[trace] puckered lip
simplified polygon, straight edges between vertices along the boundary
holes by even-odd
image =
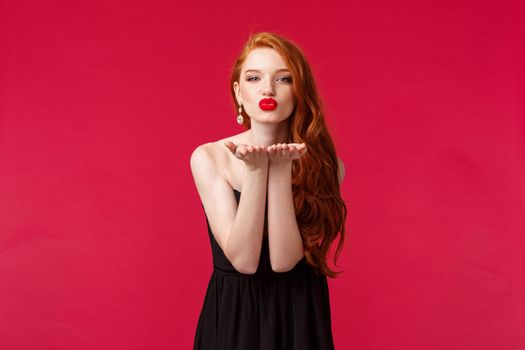
[[[275,99],[271,98],[265,98],[260,100],[259,104],[272,104],[276,105],[277,103],[277,101]]]

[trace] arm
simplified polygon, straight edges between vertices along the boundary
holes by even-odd
[[[229,236],[226,241],[226,250],[225,254],[232,264],[239,272],[252,274],[256,272],[258,266],[262,244],[262,239],[264,224],[264,215],[266,198],[267,168],[265,170],[245,171],[244,176],[242,192],[234,222]]]
[[[291,270],[304,255],[304,249],[294,210],[293,201],[293,196],[291,188],[291,177],[292,161],[285,161],[278,163],[270,162],[268,178],[268,226],[270,257],[272,268],[275,272],[283,272]],[[338,158],[338,172],[339,184],[344,179],[345,169],[342,160]]]
[[[343,180],[345,175],[345,169],[344,164],[340,158],[338,157],[338,174],[339,183],[340,185]]]
[[[269,167],[268,182],[268,234],[271,265],[273,270],[277,272],[283,272],[291,270],[304,255],[303,243],[296,219],[291,184],[291,179],[292,161],[290,160],[274,164],[270,163]]]
[[[217,242],[230,262],[237,271],[248,274],[256,272],[260,256],[264,219],[264,214],[266,195],[267,167],[260,167],[265,170],[248,170],[244,172],[243,191],[238,207],[231,187],[220,172],[220,168],[216,163],[213,151],[205,145],[196,148],[191,155],[190,162],[193,177],[212,231]]]

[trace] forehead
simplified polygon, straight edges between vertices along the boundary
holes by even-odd
[[[242,72],[250,69],[263,70],[273,71],[279,69],[288,68],[284,60],[280,54],[275,50],[271,48],[255,48],[249,52],[243,65]]]

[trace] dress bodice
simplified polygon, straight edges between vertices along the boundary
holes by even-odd
[[[291,271],[277,273],[271,269],[268,241],[268,235],[264,233],[258,269],[255,274],[244,274],[236,271],[216,241],[206,217],[213,256],[213,271],[210,277],[195,334],[193,350],[244,350],[248,349],[271,350],[334,350],[331,328],[331,320],[329,291],[326,277],[316,275],[306,262],[304,256]],[[242,193],[234,190],[238,204]],[[267,216],[265,207],[265,227],[263,231],[267,233]]]

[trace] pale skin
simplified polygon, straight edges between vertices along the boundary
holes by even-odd
[[[259,263],[263,234],[265,202],[268,195],[268,238],[271,267],[276,272],[285,272],[290,270],[304,257],[304,250],[294,210],[291,183],[292,162],[307,153],[307,145],[303,144],[287,143],[288,127],[287,119],[293,110],[295,101],[291,82],[286,80],[290,75],[282,58],[277,52],[269,48],[258,48],[251,51],[243,65],[239,81],[234,83],[237,100],[251,118],[251,129],[233,136],[201,145],[194,150],[190,159],[192,174],[214,236],[225,255],[239,273],[252,274],[256,272]],[[261,110],[258,105],[259,100],[266,97],[271,97],[278,101],[277,108],[271,111]],[[344,165],[339,158],[339,179],[344,178]],[[242,192],[238,206],[232,189]]]

